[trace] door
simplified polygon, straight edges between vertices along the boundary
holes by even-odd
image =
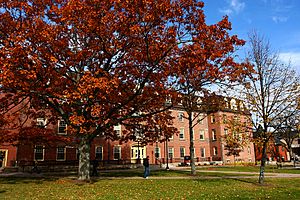
[[[7,164],[7,156],[8,150],[6,150],[0,149],[0,168],[4,168]]]
[[[131,162],[134,163],[138,163],[138,160],[139,158],[142,164],[143,158],[146,158],[146,148],[145,146],[133,145],[131,148]]]

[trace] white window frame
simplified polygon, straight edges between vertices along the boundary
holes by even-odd
[[[181,126],[179,136],[179,140],[184,140],[185,138],[184,128],[182,127]]]
[[[198,122],[201,126],[202,125],[204,124],[204,120],[205,116],[204,114],[200,114],[198,117]]]
[[[41,127],[45,127],[46,129],[46,125],[47,119],[41,118],[37,118],[37,126]]]
[[[67,123],[66,125],[65,120],[61,119],[59,120],[58,121],[58,134],[61,135],[66,135],[67,133]],[[64,127],[64,126],[61,126],[61,122],[64,122],[65,124],[65,128],[65,132],[60,132],[60,127]]]
[[[217,134],[216,129],[212,129],[212,139],[213,141],[217,140]]]
[[[37,161],[44,161],[45,151],[45,146],[41,145],[35,145],[34,150],[34,160]],[[39,147],[37,146],[42,147],[42,157],[44,158],[40,159],[36,159],[37,147]]]
[[[205,149],[203,146],[201,149],[200,147],[200,154],[201,158],[205,158],[205,152],[206,154]],[[202,154],[203,152],[203,156]]]
[[[65,161],[66,159],[66,147],[64,146],[57,146],[56,151],[56,160],[59,161]],[[59,158],[58,157],[59,153],[62,153],[62,152],[59,152],[60,147],[61,148],[63,148],[63,157],[65,157],[63,159]]]
[[[199,138],[201,141],[205,140],[205,130],[200,130],[199,133]],[[203,138],[200,137],[203,136]]]
[[[121,125],[116,125],[118,126],[114,126],[114,131],[116,131],[116,135],[117,137],[121,137],[122,135],[121,129]]]
[[[116,160],[120,160],[122,156],[121,155],[121,146],[114,146],[113,149],[113,159]],[[118,149],[119,157],[120,158],[115,158],[115,156],[116,152],[117,154],[116,149]]]
[[[211,122],[213,125],[216,121],[216,120],[214,115],[211,115]]]
[[[174,147],[169,147],[168,150],[168,158],[170,159],[174,158]],[[170,156],[171,155],[173,156]]]
[[[224,135],[227,136],[228,134],[228,129],[225,128],[224,131]]]
[[[154,152],[155,159],[156,158],[160,158],[161,156],[160,151],[160,147],[155,147]],[[158,154],[158,157],[155,156]]]
[[[213,154],[214,156],[218,155],[218,151],[217,147],[214,146],[213,149]]]
[[[178,121],[180,122],[184,122],[184,112],[180,112],[182,111],[178,112]]]
[[[186,147],[182,146],[180,148],[180,158],[183,158],[185,155],[185,148]],[[184,155],[181,154],[182,152],[183,154]],[[183,149],[183,153],[182,151]]]
[[[103,146],[95,146],[95,159],[98,160],[100,159],[97,157],[97,154],[101,153],[101,159],[99,160],[103,160]],[[99,148],[101,148],[101,152],[98,151]]]

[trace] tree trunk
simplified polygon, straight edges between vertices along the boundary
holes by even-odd
[[[193,125],[192,117],[192,113],[189,113],[188,115],[189,127],[190,143],[190,157],[191,173],[192,175],[196,175],[195,159],[193,158],[195,157],[194,152],[194,141],[193,128],[192,123]]]
[[[82,139],[79,145],[79,154],[80,152],[79,160],[78,177],[79,180],[81,180],[85,181],[90,180],[90,142],[88,139],[82,138]]]
[[[293,166],[296,167],[296,157],[294,152],[293,154],[293,151],[291,147],[289,149],[290,157],[290,161],[292,161],[291,159],[291,155],[293,157]]]
[[[262,184],[264,183],[264,176],[265,166],[267,154],[266,153],[267,143],[264,142],[263,144],[262,155],[260,170],[259,179],[259,183]]]

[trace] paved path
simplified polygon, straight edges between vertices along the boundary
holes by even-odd
[[[228,171],[224,171],[204,170],[198,170],[197,173],[200,176],[159,176],[153,177],[150,175],[149,179],[153,180],[162,179],[215,179],[231,179],[252,178],[257,178],[259,174],[259,172],[248,172]],[[15,172],[11,173],[2,173],[4,172],[0,173],[0,177],[16,177],[31,178],[56,177],[61,177],[76,178],[76,174],[70,174],[66,175],[62,174],[46,174],[40,173],[42,174],[32,173]],[[300,178],[300,174],[277,173],[265,173],[265,177],[268,178]],[[142,177],[135,176],[137,177],[97,177],[97,179],[109,179],[107,180],[114,179],[145,179]],[[219,176],[211,176],[206,174],[209,173],[218,173],[227,174],[229,175]],[[190,170],[181,168],[180,170],[186,171]],[[205,174],[201,176],[201,172],[205,172]],[[233,175],[235,174],[240,174],[238,175]]]

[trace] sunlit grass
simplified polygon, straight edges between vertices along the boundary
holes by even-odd
[[[168,180],[156,179],[117,179],[113,180],[103,179],[99,179],[91,183],[82,183],[75,180],[67,179],[40,179],[4,178],[0,178],[0,199],[67,199],[147,199],[299,199],[300,195],[300,179],[267,179],[265,184],[261,186],[257,184],[257,179],[179,179]]]
[[[197,170],[204,170],[221,171],[227,171],[246,172],[259,172],[260,167],[258,166],[210,166],[206,167],[198,167]],[[270,173],[285,173],[300,174],[300,169],[298,168],[278,168],[275,166],[266,166],[265,171],[265,172]]]

